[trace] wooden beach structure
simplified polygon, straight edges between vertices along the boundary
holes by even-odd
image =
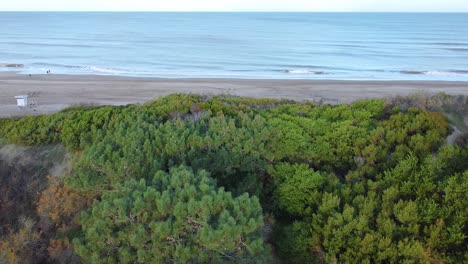
[[[20,108],[28,108],[30,106],[29,103],[29,96],[27,95],[19,95],[14,97],[17,101],[17,106]]]

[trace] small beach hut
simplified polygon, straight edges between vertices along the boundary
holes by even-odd
[[[29,105],[29,101],[28,103],[29,96],[27,95],[17,95],[19,96],[15,96],[15,98],[17,101],[17,106],[21,108],[28,107]]]

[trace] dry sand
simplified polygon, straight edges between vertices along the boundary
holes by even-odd
[[[378,98],[422,92],[431,94],[441,92],[453,95],[468,95],[468,82],[426,81],[346,81],[324,80],[258,80],[236,79],[175,79],[139,78],[108,76],[66,75],[49,74],[45,75],[28,75],[0,72],[0,117],[39,114],[55,112],[70,106],[87,104],[104,105],[121,105],[146,102],[168,94],[177,93],[186,93],[210,95],[217,95],[224,94],[262,98],[285,98],[300,101],[322,101],[326,103],[347,103],[357,100],[371,98]],[[30,94],[37,94],[34,98],[37,106],[30,109],[20,109],[16,106],[15,95]]]

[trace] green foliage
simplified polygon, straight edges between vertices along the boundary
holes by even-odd
[[[107,126],[113,117],[119,113],[120,108],[112,107],[103,107],[85,111],[68,111],[65,119],[63,120],[61,134],[61,142],[69,148],[75,150],[84,148],[87,144],[92,143],[93,138],[92,137],[97,131],[107,129]]]
[[[336,187],[338,182],[335,176],[314,171],[304,164],[298,165],[278,164],[271,172],[271,174],[275,183],[275,196],[279,208],[286,211],[290,214],[299,216],[308,215],[317,208],[312,208],[310,207],[321,203],[325,186],[329,185]],[[335,181],[335,183],[330,182]]]
[[[171,119],[176,119],[182,117],[187,114],[192,110],[190,109],[198,108],[194,106],[202,99],[201,96],[195,95],[174,94],[159,99],[153,102],[147,103],[144,105],[142,111],[148,118],[159,121],[165,121]]]
[[[274,234],[275,240],[273,242],[276,247],[278,255],[283,259],[285,263],[299,263],[304,264],[323,263],[322,257],[320,254],[320,248],[310,248],[310,234],[304,231],[309,227],[301,222],[293,222],[292,224],[286,225],[282,225],[280,224],[275,226]]]
[[[27,117],[17,120],[10,120],[0,123],[0,135],[8,140],[8,142],[21,145],[26,145],[49,144],[56,143],[59,139],[60,125],[59,127],[61,116],[57,115],[58,116],[52,116]]]
[[[64,178],[68,196],[49,191],[46,198],[70,204],[78,197],[95,198],[94,205],[82,214],[82,226],[72,226],[61,234],[54,235],[54,255],[60,255],[59,248],[71,248],[60,236],[74,239],[77,251],[88,262],[151,262],[152,258],[160,262],[175,262],[264,261],[263,240],[271,242],[274,253],[288,263],[460,263],[466,259],[467,229],[468,148],[464,147],[442,147],[449,132],[449,123],[443,115],[432,110],[464,114],[465,100],[443,95],[432,97],[416,96],[391,100],[366,100],[347,105],[318,105],[280,100],[243,98],[230,96],[210,97],[180,95],[171,95],[143,105],[113,107],[75,108],[52,115],[11,120],[0,120],[0,137],[11,143],[23,145],[40,145],[60,142],[75,153],[69,177]],[[263,239],[258,235],[263,220],[257,198],[267,214],[275,217],[272,234],[264,230]],[[57,213],[58,223],[67,222]]]
[[[237,116],[239,112],[251,112],[249,111],[261,112],[262,110],[266,110],[277,107],[279,105],[290,103],[290,101],[284,100],[280,101],[273,99],[262,99],[246,98],[234,96],[219,96],[211,99],[200,104],[203,109],[209,110],[215,114],[220,113],[233,117]]]
[[[315,249],[314,254],[317,258],[324,257],[327,262],[337,261],[366,263],[383,262],[398,263],[402,262],[431,263],[438,262],[459,263],[463,261],[466,248],[467,194],[466,195],[468,168],[468,151],[451,147],[443,147],[438,156],[429,155],[419,158],[413,154],[399,161],[396,166],[379,175],[376,180],[368,180],[364,182],[343,182],[339,188],[335,182],[320,181],[320,175],[302,165],[280,165],[275,172],[285,176],[289,179],[281,183],[275,191],[279,199],[278,205],[292,215],[299,216],[300,221],[290,228],[298,225],[303,226],[302,230],[309,232],[309,241],[306,248]],[[297,177],[303,181],[292,185],[296,186],[296,192],[288,185],[288,180],[297,181]],[[303,234],[288,244],[304,244]],[[310,181],[305,192],[303,185],[304,181]],[[315,192],[318,181],[322,185]]]
[[[200,262],[204,263],[225,262],[261,262],[266,253],[261,237],[260,230],[263,224],[261,208],[257,198],[244,195],[234,198],[222,188],[218,189],[206,172],[202,171],[196,174],[184,167],[172,168],[169,174],[159,171],[150,182],[130,180],[119,186],[114,190],[104,194],[100,202],[95,202],[89,212],[83,213],[82,217],[83,239],[75,241],[76,250],[85,262],[102,263],[175,263]]]

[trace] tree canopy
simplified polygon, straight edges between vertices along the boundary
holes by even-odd
[[[266,253],[260,232],[263,225],[262,212],[258,199],[247,194],[234,198],[222,188],[217,188],[212,178],[204,171],[196,173],[185,167],[171,168],[169,175],[161,170],[150,180],[130,180],[103,195],[100,201],[95,202],[90,209],[81,216],[83,238],[75,240],[76,251],[85,262],[132,263],[184,263],[191,262],[204,263],[227,262],[261,262]]]
[[[0,120],[0,144],[39,146],[54,144],[63,145],[71,156],[64,160],[65,174],[60,177],[46,177],[49,169],[39,170],[33,181],[18,185],[16,180],[29,178],[27,171],[21,174],[0,154],[0,171],[4,171],[2,192],[11,202],[6,206],[0,202],[0,212],[11,211],[11,215],[1,218],[0,251],[9,253],[0,256],[10,262],[34,258],[32,252],[42,252],[38,259],[62,263],[98,262],[145,263],[230,262],[341,263],[462,263],[467,260],[468,228],[468,146],[460,139],[455,147],[444,143],[451,130],[450,124],[460,119],[457,115],[468,114],[465,100],[439,95],[421,101],[410,97],[387,100],[367,100],[345,105],[322,105],[281,100],[243,98],[230,96],[206,97],[195,95],[172,95],[141,105],[74,108],[51,115]],[[20,192],[21,187],[37,192],[28,192],[27,199],[9,198]],[[28,216],[28,225],[11,225]],[[29,246],[14,250],[18,243]],[[7,208],[25,208],[16,211]]]

